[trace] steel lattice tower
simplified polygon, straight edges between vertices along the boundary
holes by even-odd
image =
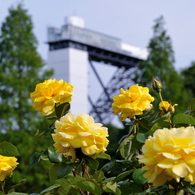
[[[75,86],[76,93],[71,111],[76,114],[86,112],[93,116],[96,122],[100,122],[104,124],[110,123],[112,120],[113,114],[111,110],[112,97],[119,93],[119,89],[122,88],[127,89],[132,83],[132,73],[134,68],[143,60],[147,57],[147,50],[139,48],[123,43],[120,39],[89,30],[84,28],[84,23],[83,19],[76,17],[68,17],[65,24],[60,30],[52,27],[48,28],[48,41],[49,47],[48,66],[54,69],[54,78],[59,79],[63,79],[71,83]],[[89,63],[102,88],[102,92],[96,102],[93,102],[88,91],[88,84],[87,82],[88,72],[87,68]],[[103,83],[93,64],[94,61],[115,66],[117,68],[114,74],[106,86]],[[88,101],[92,108],[89,112],[88,107]]]

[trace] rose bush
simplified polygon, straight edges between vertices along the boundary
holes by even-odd
[[[105,153],[109,147],[108,132],[108,128],[104,127],[101,123],[96,123],[92,117],[84,113],[76,116],[69,112],[73,86],[63,81],[49,80],[37,85],[35,91],[31,93],[31,97],[34,103],[33,107],[44,115],[48,115],[55,111],[55,114],[47,118],[52,124],[40,133],[40,139],[49,134],[53,138],[54,144],[50,147],[34,153],[30,160],[30,167],[32,168],[38,164],[40,160],[49,160],[51,164],[49,175],[52,184],[37,195],[46,194],[66,195],[71,194],[93,194],[97,195],[106,194],[124,195],[145,194],[159,195],[164,194],[195,194],[195,123],[195,99],[190,102],[189,109],[184,113],[179,113],[175,112],[175,105],[163,100],[162,94],[163,88],[161,82],[153,78],[152,86],[159,96],[160,101],[159,108],[153,108],[152,103],[155,99],[149,93],[149,88],[136,85],[131,86],[128,90],[120,89],[121,93],[113,97],[112,109],[115,115],[119,115],[119,119],[125,126],[122,132],[125,133],[121,139],[115,136],[114,128],[109,129],[112,139],[118,143],[117,155],[112,157]],[[0,145],[0,153],[4,151],[5,145]],[[0,179],[8,176],[2,172]],[[4,195],[4,183],[1,183],[1,187]],[[2,168],[9,169],[3,163]],[[15,150],[12,146],[11,151]],[[12,171],[14,167],[10,166]],[[123,121],[128,118],[127,122]],[[8,143],[6,147],[10,147]]]
[[[149,88],[145,87],[138,86],[138,84],[130,87],[129,89],[125,90],[121,88],[121,90],[120,88],[121,93],[117,95],[113,98],[112,109],[114,113],[114,114],[118,115],[119,113],[120,117],[120,121],[124,121],[126,118],[133,119],[134,116],[143,114],[143,111],[147,111],[151,109],[152,107],[151,101],[152,102],[154,101],[154,97],[152,97],[149,93]]]
[[[62,80],[57,81],[56,79],[48,79],[50,80],[46,80],[42,83],[37,84],[37,85],[34,92],[31,93],[30,96],[33,101],[33,108],[36,110],[41,112],[43,116],[46,116],[54,112],[56,106],[66,102],[70,102],[71,100],[72,95],[73,87],[72,85]]]

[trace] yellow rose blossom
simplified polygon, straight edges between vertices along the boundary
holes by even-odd
[[[178,105],[176,104],[172,105],[167,101],[161,101],[159,105],[159,109],[166,112],[171,111],[169,112],[174,113],[175,112],[175,108],[174,107]]]
[[[147,111],[151,109],[152,107],[151,101],[152,102],[154,101],[154,97],[152,97],[149,93],[149,88],[145,87],[138,86],[138,85],[139,84],[131,86],[128,90],[125,91],[122,87],[121,90],[120,88],[121,94],[119,94],[114,97],[113,98],[112,110],[113,110],[115,115],[120,114],[120,121],[122,121],[128,118],[132,119],[135,115],[142,115],[143,113],[143,111]]]
[[[11,176],[13,171],[19,163],[15,162],[17,161],[17,158],[13,157],[4,156],[0,155],[0,181],[3,181],[7,176]]]
[[[106,127],[103,127],[101,123],[95,123],[93,117],[90,116],[86,114],[83,114],[76,116],[70,113],[68,113],[59,120],[58,119],[55,123],[55,132],[52,136],[55,143],[54,146],[56,148],[56,152],[58,153],[62,153],[68,156],[72,156],[73,161],[76,158],[75,151],[76,148],[81,148],[81,151],[86,155],[93,155],[101,152],[105,152],[109,141],[106,137],[108,137],[108,131]]]
[[[42,83],[37,84],[34,92],[31,93],[30,96],[34,103],[33,104],[33,108],[36,110],[41,112],[43,116],[46,116],[54,112],[55,108],[55,106],[57,106],[66,102],[70,102],[71,100],[72,95],[73,87],[72,85],[62,80],[57,81],[56,79],[48,79],[50,80],[46,80]]]
[[[149,183],[153,183],[154,186],[160,186],[173,179],[179,182],[181,178],[194,184],[195,182],[195,128],[191,126],[187,127],[169,129],[166,128],[157,130],[154,134],[147,139],[142,149],[143,155],[138,156],[139,162],[146,165],[142,168],[147,171],[144,175],[144,177],[149,178]]]

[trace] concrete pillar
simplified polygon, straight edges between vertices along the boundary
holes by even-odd
[[[88,64],[88,54],[86,51],[80,50],[73,48],[66,48],[62,49],[54,50],[49,51],[48,56],[48,66],[49,68],[53,68],[55,71],[53,78],[58,80],[62,79],[71,84],[74,86],[74,93],[71,104],[71,108],[70,113],[75,114],[88,113],[88,69],[87,71]]]

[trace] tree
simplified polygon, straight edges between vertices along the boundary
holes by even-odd
[[[37,152],[41,152],[45,149],[52,146],[53,142],[52,138],[49,134],[41,138],[40,136],[35,136],[35,131],[29,131],[21,130],[20,132],[11,130],[9,130],[5,133],[0,133],[0,142],[5,141],[9,142],[16,146],[17,146],[20,156],[16,158],[18,158],[19,165],[17,167],[14,171],[12,177],[7,178],[6,185],[6,191],[10,190],[11,186],[15,186],[17,184],[21,184],[16,187],[16,191],[28,193],[37,192],[37,193],[48,187],[50,185],[49,172],[50,169],[52,165],[47,159],[43,160],[40,160],[40,161],[36,167],[31,167],[29,166],[29,162],[30,158],[35,151]]]
[[[182,76],[184,80],[184,84],[186,91],[187,89],[189,93],[191,98],[194,98],[195,96],[195,87],[194,83],[195,73],[195,62],[193,61],[189,67],[182,70],[181,73]]]
[[[138,83],[143,86],[151,87],[151,82],[153,77],[161,81],[163,85],[163,96],[166,101],[170,100],[173,104],[175,103],[180,104],[181,108],[186,101],[186,95],[183,89],[183,81],[181,77],[175,69],[174,66],[175,59],[174,58],[174,53],[171,38],[167,34],[166,30],[164,28],[164,20],[162,16],[155,20],[155,24],[153,27],[153,36],[150,41],[148,47],[149,54],[147,60],[140,63],[138,69],[135,73],[134,82]],[[151,90],[152,95],[154,95],[154,91]]]
[[[20,3],[16,8],[13,7],[9,9],[9,14],[5,21],[2,25],[1,29],[0,44],[0,109],[0,129],[5,131],[9,129],[16,130],[23,130],[21,129],[30,130],[35,128],[35,116],[37,116],[37,112],[34,111],[30,102],[29,95],[34,89],[37,83],[41,82],[47,78],[52,75],[52,71],[43,71],[44,65],[45,65],[42,59],[38,53],[36,49],[38,44],[36,39],[33,33],[33,26],[31,18]]]

